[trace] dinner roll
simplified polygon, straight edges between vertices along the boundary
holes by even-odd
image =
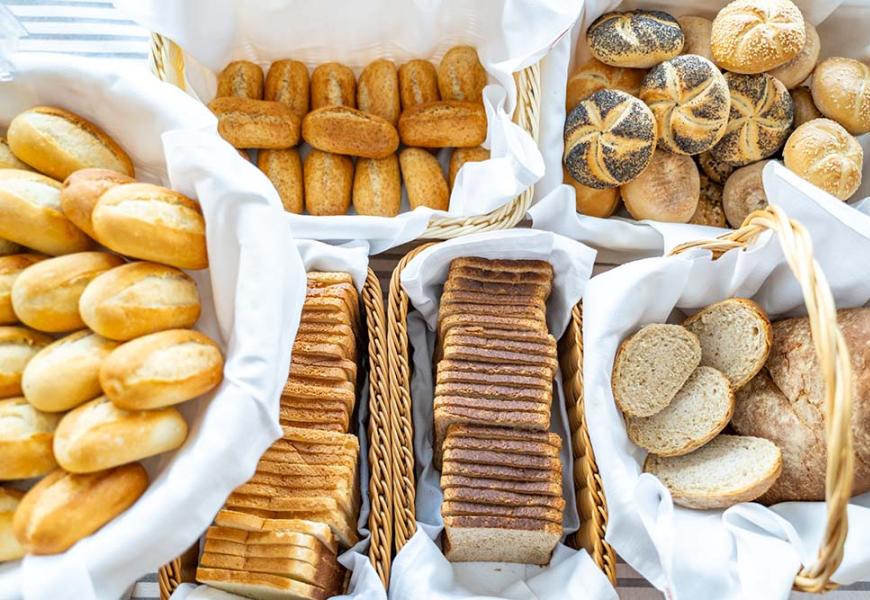
[[[597,189],[585,186],[574,180],[563,166],[563,181],[574,189],[576,206],[576,211],[587,216],[603,218],[611,216],[618,208],[620,197],[620,187]]]
[[[808,121],[822,117],[821,113],[815,105],[809,88],[805,86],[793,89],[790,91],[794,107],[794,127],[796,128]]]
[[[811,87],[814,103],[824,116],[839,122],[850,134],[857,135],[870,132],[870,67],[866,64],[850,58],[832,57],[821,62],[814,71]]]
[[[601,62],[614,66],[636,68],[649,68],[678,55],[683,48],[684,36],[677,20],[669,14],[661,11],[636,10],[625,12],[612,12],[603,14],[588,27],[586,38],[591,54]]]
[[[17,158],[11,150],[5,137],[0,137],[0,169],[8,169],[31,170],[31,167]]]
[[[4,488],[0,488],[0,562],[15,560],[23,557],[26,551],[13,534],[12,525],[13,516],[24,493],[17,490]]]
[[[769,71],[790,61],[800,53],[806,41],[806,32],[804,19],[799,9],[789,0],[734,0],[719,11],[713,22],[711,33],[711,49],[714,61],[721,68],[735,73],[754,74]]]
[[[351,204],[354,173],[354,166],[353,159],[348,156],[312,149],[303,162],[304,195],[305,207],[310,215],[342,215],[346,213]]]
[[[763,168],[769,161],[765,160],[737,169],[726,181],[723,190],[723,207],[728,223],[734,228],[739,228],[750,213],[756,210],[761,210],[769,205],[763,188],[762,175]]]
[[[394,154],[382,159],[373,159],[359,158],[355,164],[352,197],[353,205],[358,215],[367,215],[391,217],[396,215],[400,212],[402,195],[400,170],[398,156]]]
[[[398,73],[401,102],[403,111],[416,105],[437,101],[441,100],[438,88],[437,71],[434,65],[427,60],[415,59],[401,65]]]
[[[736,168],[734,166],[716,159],[712,157],[711,153],[708,151],[698,155],[696,158],[701,171],[714,182],[722,185]]]
[[[152,184],[135,183],[117,186],[102,195],[94,209],[92,216],[93,227],[99,242],[118,253],[135,258],[154,261],[186,269],[202,269],[208,267],[204,220],[199,204],[193,200],[173,190]]]
[[[37,170],[61,182],[77,170],[94,167],[114,170],[130,176],[134,175],[133,165],[129,157],[119,145],[96,125],[77,115],[59,108],[42,106],[32,108],[17,115],[10,124],[7,133],[8,144],[17,157]]]
[[[862,177],[863,151],[859,142],[840,125],[834,121],[822,118],[810,121],[797,128],[788,139],[783,152],[785,166],[806,180],[841,200],[848,200],[860,186]]]
[[[62,468],[73,473],[89,473],[136,461],[179,448],[187,437],[188,426],[181,414],[173,407],[150,410],[129,411],[117,407],[105,396],[101,396],[66,413],[60,421],[55,432],[53,446],[55,458]]]
[[[476,102],[482,102],[482,92],[487,82],[487,74],[480,62],[476,49],[470,46],[457,46],[448,50],[440,61],[437,71],[437,78],[440,96],[441,100],[450,100]]]
[[[361,111],[376,115],[396,126],[401,110],[397,67],[391,60],[381,59],[368,64],[361,72],[357,88],[357,106]]]
[[[399,155],[401,173],[405,186],[409,202],[412,209],[422,206],[438,210],[448,210],[449,204],[450,192],[438,159],[426,150],[419,148],[404,148]]]
[[[700,180],[698,170],[693,160],[689,156],[675,154],[660,150],[656,150],[649,167],[636,178],[622,186],[621,193],[626,208],[633,218],[641,220],[647,219],[666,222],[687,223],[695,213],[698,204],[700,191]]]
[[[319,64],[312,72],[310,82],[311,105],[309,109],[314,110],[329,106],[344,106],[356,108],[356,83],[353,71],[348,67],[336,62]]]
[[[192,278],[180,270],[160,264],[145,262],[133,262],[115,268],[95,278],[86,288],[79,301],[79,308],[83,320],[90,329],[104,337],[124,341],[161,330],[192,327],[199,317],[201,309],[200,298],[196,284]]]
[[[305,141],[315,149],[331,153],[369,158],[384,158],[394,153],[399,145],[399,136],[395,127],[388,121],[376,115],[352,108],[341,106],[330,106],[314,110],[307,114],[302,123],[302,135]]]
[[[452,151],[448,167],[448,184],[452,190],[457,176],[463,165],[470,162],[480,162],[489,160],[490,156],[490,151],[482,147],[476,147],[472,148],[457,148]]]
[[[300,120],[309,111],[309,92],[310,82],[308,70],[305,64],[299,61],[286,59],[276,61],[271,64],[265,80],[264,99],[268,101],[275,101],[287,105]]]
[[[21,395],[21,382],[22,374],[28,362],[44,347],[52,342],[51,338],[41,333],[22,327],[0,326],[0,398],[4,398]]]
[[[713,59],[710,44],[712,25],[712,21],[704,17],[683,15],[685,16],[676,17],[684,36],[684,45],[681,53],[698,55],[712,61]]]
[[[477,147],[485,141],[487,132],[487,119],[485,110],[482,104],[478,102],[452,101],[439,101],[423,104],[418,104],[404,111],[400,117],[398,129],[402,143],[407,146],[413,146],[429,148],[458,147]]]
[[[221,137],[237,149],[259,148],[282,149],[294,146],[299,143],[301,120],[288,105],[275,101],[255,100],[233,96],[215,98],[207,105],[218,119],[217,130]]]
[[[5,256],[17,253],[21,251],[21,246],[14,242],[1,238],[0,239],[0,256]]]
[[[564,146],[563,164],[574,179],[584,185],[598,189],[618,186],[631,180],[644,170],[651,161],[656,142],[656,127],[653,113],[642,101],[624,92],[616,90],[600,90],[581,102],[567,115],[564,131]]]
[[[81,330],[60,339],[42,349],[27,363],[22,376],[22,388],[25,398],[37,409],[47,412],[59,412],[68,410],[96,397],[102,393],[99,378],[99,369],[105,358],[118,346],[118,342],[106,339],[88,330]]]
[[[726,72],[725,77],[728,83],[731,98],[730,115],[724,136],[711,150],[712,157],[735,166],[743,166],[775,154],[786,140],[792,126],[794,109],[791,97],[783,84],[769,74],[751,75],[743,75]]]
[[[0,325],[8,325],[17,323],[19,320],[13,311],[11,292],[14,282],[21,273],[28,267],[46,258],[44,256],[35,254],[14,254],[0,257]]]
[[[176,329],[156,333],[141,337],[121,345],[106,358],[99,370],[99,382],[105,393],[116,406],[129,410],[151,409],[174,405],[203,395],[218,385],[223,377],[223,358],[219,346],[207,336],[195,330]]]
[[[56,465],[52,449],[53,436],[60,418],[58,415],[41,412],[28,403],[23,397],[0,400],[0,455],[3,459],[0,463],[0,480],[27,479],[40,476],[54,469]]]
[[[134,179],[126,175],[111,170],[94,168],[77,171],[71,175],[64,181],[60,196],[61,208],[65,216],[80,229],[91,237],[97,238],[92,226],[91,216],[94,208],[101,195],[110,189],[120,184],[134,183]]]
[[[304,192],[301,157],[297,148],[274,150],[264,149],[258,150],[257,161],[257,166],[270,180],[278,193],[285,211],[292,213],[302,213],[304,206]]]
[[[566,94],[566,110],[570,111],[581,100],[601,89],[613,89],[620,90],[632,95],[637,96],[646,71],[642,69],[633,69],[610,66],[592,58],[574,71],[567,81]]]
[[[37,330],[49,332],[65,332],[83,328],[84,324],[79,313],[79,300],[86,286],[98,275],[124,263],[121,258],[112,254],[101,252],[83,252],[49,259],[37,263],[22,272],[15,281],[12,290],[12,301],[13,309],[20,320],[25,324]]]
[[[258,100],[263,99],[264,75],[261,67],[249,61],[240,60],[231,62],[218,74],[216,97],[237,97]]]
[[[728,226],[724,211],[722,204],[722,186],[714,182],[701,173],[700,178],[700,192],[698,206],[689,223],[723,228]]]
[[[806,30],[806,41],[800,52],[788,62],[769,72],[789,89],[795,88],[808,78],[812,73],[818,60],[820,49],[820,39],[815,27],[808,20],[805,24]]]
[[[642,84],[639,97],[650,107],[656,119],[659,147],[675,153],[693,155],[706,151],[716,144],[723,135],[728,121],[730,105],[730,93],[725,78],[712,62],[698,55],[681,55],[660,64],[647,74]]]

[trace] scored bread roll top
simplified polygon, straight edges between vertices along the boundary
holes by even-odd
[[[357,106],[362,111],[376,115],[391,123],[395,128],[401,111],[397,66],[391,61],[382,59],[371,63],[364,68],[360,75],[357,91]]]
[[[22,374],[27,364],[38,351],[52,342],[51,338],[41,333],[22,327],[2,326],[0,330],[0,398],[16,396],[21,395],[21,382]]]
[[[820,39],[816,28],[806,20],[805,24],[806,32],[806,40],[802,49],[793,59],[771,71],[770,74],[775,77],[789,89],[797,87],[811,75],[817,63],[820,51]]]
[[[283,149],[299,144],[300,128],[300,119],[287,105],[277,102],[235,97],[217,97],[207,105],[218,118],[218,133],[230,144],[239,149],[256,148]]]
[[[42,255],[32,254],[14,254],[0,257],[0,325],[11,325],[20,321],[13,311],[11,292],[14,282],[21,273],[30,266],[46,258]]]
[[[302,162],[297,148],[275,150],[263,149],[258,152],[257,161],[257,166],[270,180],[275,187],[286,211],[297,214],[302,212],[304,204],[302,168]]]
[[[0,169],[8,169],[33,170],[30,166],[18,159],[11,150],[5,137],[0,137]]]
[[[620,188],[616,187],[603,189],[597,189],[585,186],[573,179],[568,171],[563,166],[563,181],[574,189],[576,206],[576,211],[584,215],[602,218],[610,217],[616,210],[621,199]]]
[[[133,178],[111,170],[94,168],[77,171],[68,177],[63,183],[60,196],[61,208],[64,215],[74,224],[92,238],[97,238],[92,226],[92,212],[101,195],[115,186],[135,182]]]
[[[870,67],[864,63],[850,58],[832,57],[820,62],[814,71],[811,87],[813,100],[823,115],[838,122],[851,134],[858,135],[870,132]]]
[[[0,488],[0,562],[20,559],[25,555],[26,551],[14,536],[12,529],[12,522],[14,514],[21,499],[24,493],[17,490]]]
[[[784,148],[783,155],[785,166],[806,180],[841,200],[847,200],[857,191],[861,184],[863,163],[863,149],[856,139],[845,130],[841,125],[830,119],[815,119],[800,126],[791,134]]]
[[[394,216],[399,213],[401,206],[401,180],[398,157],[395,153],[383,159],[372,159],[360,158],[355,165],[352,200],[354,207],[358,215]]]
[[[262,70],[258,65],[248,61],[235,61],[230,63],[218,74],[217,89],[216,97],[237,97],[258,100],[263,98],[263,85],[264,79]]]
[[[684,38],[680,25],[674,17],[663,11],[634,10],[626,12],[614,12],[603,14],[589,26],[586,37],[590,52],[594,57],[602,62],[613,66],[635,68],[649,68],[678,55],[683,48]]]
[[[610,66],[592,58],[575,70],[569,78],[566,85],[566,110],[570,111],[581,100],[601,89],[616,89],[637,96],[646,71],[642,69],[633,69]]]
[[[345,106],[327,106],[308,113],[302,122],[302,135],[305,141],[315,148],[325,152],[369,158],[385,158],[397,150],[399,143],[399,134],[390,122],[378,116]]]
[[[354,176],[354,163],[351,157],[313,149],[306,157],[303,166],[305,209],[312,215],[338,215],[345,214],[350,207]]]
[[[311,74],[310,90],[311,94],[311,109],[315,110],[329,106],[344,106],[355,108],[356,91],[356,83],[353,71],[348,67],[336,62],[318,65]]]
[[[815,105],[809,88],[804,86],[793,89],[790,91],[794,107],[794,116],[793,125],[796,128],[808,121],[822,117],[821,113]]]
[[[457,148],[452,151],[448,167],[448,180],[451,190],[453,187],[457,176],[463,165],[469,162],[481,162],[490,159],[490,151],[481,147],[476,147],[472,148]]]
[[[422,148],[404,148],[399,155],[402,176],[412,210],[420,206],[424,206],[438,210],[448,210],[450,193],[439,162],[435,156]]]
[[[399,121],[398,128],[402,143],[408,146],[432,148],[451,147],[473,147],[481,145],[486,140],[487,124],[486,112],[481,103],[458,101],[439,101],[416,105],[403,111]]]
[[[687,223],[693,216],[697,208],[700,191],[700,180],[698,170],[693,160],[688,156],[670,153],[663,150],[656,150],[649,166],[636,178],[622,186],[621,191],[626,210],[637,220],[647,219],[666,222]]]
[[[482,102],[482,92],[487,82],[487,74],[480,62],[476,49],[470,46],[456,46],[447,51],[439,64],[437,71],[437,80],[441,99],[474,102]]]
[[[681,54],[692,54],[701,56],[709,60],[713,60],[710,43],[712,25],[712,21],[703,17],[683,15],[685,16],[676,17],[684,36],[684,44]]]
[[[276,101],[288,106],[300,120],[309,111],[309,71],[303,62],[292,60],[280,60],[272,63],[267,74],[265,82],[264,99],[268,101]]]
[[[435,66],[427,60],[415,59],[401,65],[398,73],[400,94],[402,107],[405,111],[415,105],[437,101],[441,99],[438,87],[437,72]]]
[[[39,411],[31,405],[22,397],[0,400],[0,454],[4,458],[0,463],[0,480],[27,479],[43,475],[56,467],[52,447],[54,432],[59,421],[60,416]]]

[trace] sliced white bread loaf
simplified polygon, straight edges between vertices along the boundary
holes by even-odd
[[[734,392],[726,376],[712,367],[700,366],[692,374],[667,407],[651,417],[628,417],[626,421],[629,438],[637,445],[659,456],[676,456],[686,454],[702,446],[716,436],[728,423],[733,413],[735,402]]]
[[[701,347],[697,337],[680,325],[649,324],[621,343],[615,358],[612,379],[613,394],[618,407],[629,417],[648,417],[657,413],[670,404],[674,397],[701,361]]]
[[[720,435],[704,446],[689,454],[673,457],[661,457],[650,454],[645,461],[644,470],[658,477],[671,493],[674,503],[688,508],[703,509],[726,508],[739,503],[755,500],[771,487],[782,471],[782,459],[780,450],[770,441],[760,438],[745,436]]]
[[[196,580],[219,589],[250,598],[256,598],[262,600],[326,600],[330,594],[322,588],[285,577],[269,574],[199,567],[196,573]]]

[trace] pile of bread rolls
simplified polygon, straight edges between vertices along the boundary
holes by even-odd
[[[272,63],[265,78],[259,65],[244,60],[231,63],[219,74],[217,96],[209,105],[219,119],[218,132],[247,157],[246,150],[258,149],[257,166],[271,179],[287,211],[315,215],[344,215],[352,206],[357,215],[394,216],[400,212],[403,182],[411,209],[423,206],[439,210],[448,210],[450,189],[463,163],[486,160],[490,152],[480,147],[486,137],[487,121],[481,94],[488,78],[473,47],[459,45],[447,51],[437,68],[428,60],[413,60],[398,67],[390,60],[376,60],[362,69],[358,81],[350,67],[335,62],[318,65],[310,75],[305,64],[290,59]],[[443,148],[453,148],[447,178],[434,152]],[[303,161],[298,146],[304,141],[309,147]]]
[[[595,217],[611,217],[622,202],[632,218],[738,228],[748,214],[767,205],[760,174],[767,161],[782,156],[786,168],[843,201],[851,197],[861,184],[863,152],[854,136],[870,132],[870,67],[851,58],[831,57],[817,64],[821,45],[817,31],[790,0],[735,0],[723,8],[712,21],[698,16],[675,17],[662,11],[644,10],[605,13],[590,25],[585,36],[592,59],[574,70],[567,83],[564,163],[564,181],[574,187],[578,212]]]
[[[148,475],[139,460],[180,447],[189,427],[175,405],[208,392],[222,381],[223,356],[216,342],[192,329],[201,314],[200,296],[194,280],[182,270],[207,268],[204,218],[197,202],[171,189],[133,181],[133,165],[127,154],[98,126],[61,108],[37,107],[17,115],[10,124],[0,155],[0,237],[14,244],[17,252],[0,257],[0,455],[0,481],[23,481],[15,486],[23,489],[41,477],[27,493],[0,487],[0,560],[18,559],[26,553],[47,554],[62,552],[130,507],[148,486]]]

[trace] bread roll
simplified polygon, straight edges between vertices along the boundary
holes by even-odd
[[[437,72],[433,64],[429,61],[416,59],[401,65],[398,72],[400,93],[402,108],[406,110],[416,105],[437,101],[441,99],[438,87]]]
[[[211,101],[208,106],[218,118],[218,133],[228,142],[236,148],[258,148],[279,149],[292,147],[299,143],[301,120],[287,105],[278,102],[232,97],[220,97]]]
[[[106,338],[123,341],[165,329],[192,327],[199,317],[201,309],[200,299],[196,284],[191,277],[179,270],[168,266],[146,262],[134,262],[115,268],[95,278],[85,290],[80,299],[79,306],[82,319],[89,328]]]
[[[49,255],[58,255],[87,250],[92,244],[91,240],[62,214],[60,197],[61,183],[34,172],[10,169],[0,170],[0,237],[4,238]]]
[[[16,537],[30,554],[56,554],[66,550],[78,541],[92,534],[132,505],[147,488],[149,475],[140,464],[132,464],[105,471],[85,475],[68,473],[58,469],[36,484],[23,498],[13,519],[13,529]]]
[[[56,465],[52,449],[53,436],[60,416],[38,411],[22,397],[0,400],[0,455],[4,456],[0,464],[0,480],[27,479],[40,476],[54,469]]]
[[[581,102],[567,115],[564,131],[564,147],[563,164],[574,179],[584,185],[598,189],[614,187],[634,179],[651,163],[656,142],[656,128],[654,116],[649,108],[639,99],[618,90],[600,90]],[[608,115],[606,119],[600,117],[604,114]]]
[[[4,256],[0,257],[0,325],[8,325],[16,323],[20,321],[13,311],[11,292],[14,282],[24,269],[46,258],[42,255],[30,254],[16,254],[14,255]]]
[[[31,170],[31,167],[17,158],[11,150],[5,137],[0,137],[0,169],[8,169]]]
[[[728,83],[731,99],[729,119],[724,136],[710,151],[713,158],[736,166],[743,166],[775,154],[786,140],[792,126],[794,109],[791,97],[783,85],[775,78],[765,73],[758,75],[743,75],[726,72],[725,77]]]
[[[841,200],[847,200],[857,191],[861,184],[863,163],[863,149],[856,139],[837,123],[829,119],[815,119],[800,126],[791,134],[784,148],[783,155],[785,166],[806,180]]]
[[[397,150],[399,143],[399,136],[394,126],[381,117],[352,108],[341,106],[329,106],[312,111],[304,118],[302,126],[302,136],[312,147],[325,152],[370,158],[385,158]]]
[[[701,56],[711,61],[713,60],[710,43],[711,39],[712,21],[703,17],[683,15],[685,16],[676,17],[684,36],[684,44],[681,54],[691,54]]]
[[[850,58],[832,57],[821,62],[814,71],[811,87],[814,103],[824,116],[839,122],[851,135],[859,135],[870,132],[870,67],[866,64]]]
[[[446,52],[438,67],[437,74],[438,87],[441,99],[474,102],[482,102],[482,92],[487,82],[487,74],[480,62],[476,49],[470,46],[455,46]]]
[[[709,179],[706,175],[700,174],[700,192],[698,205],[695,212],[688,223],[724,228],[728,226],[722,202],[722,186]]]
[[[794,127],[796,128],[808,121],[822,117],[821,113],[815,105],[809,88],[804,86],[791,90],[791,95],[794,106]]]
[[[92,238],[96,237],[92,224],[91,216],[94,208],[101,195],[115,186],[135,182],[135,180],[127,175],[106,169],[83,169],[74,173],[64,181],[60,196],[61,208],[65,216],[74,224]]]
[[[714,182],[720,184],[724,184],[727,179],[736,168],[734,166],[714,158],[709,151],[697,155],[696,158],[701,171]]]
[[[647,219],[666,222],[687,223],[693,216],[697,208],[700,192],[700,180],[698,170],[693,160],[689,157],[656,150],[649,166],[636,178],[622,186],[621,192],[626,209],[637,220]]]
[[[52,339],[44,334],[22,327],[2,326],[0,330],[0,398],[12,397],[22,395],[21,382],[22,374],[28,362],[44,347],[51,343]]]
[[[682,50],[684,43],[684,37],[679,24],[675,18],[669,14],[661,11],[635,10],[626,12],[612,12],[603,14],[590,25],[585,36],[591,53],[599,61],[613,66],[635,68],[649,68],[678,55]]]
[[[614,89],[623,91],[634,96],[638,95],[646,70],[640,69],[633,69],[610,66],[592,58],[574,71],[567,81],[566,94],[566,110],[570,112],[579,102],[598,90],[605,89]]]
[[[47,412],[60,412],[68,410],[96,397],[102,393],[99,378],[100,366],[106,357],[118,346],[118,342],[106,339],[88,330],[82,330],[62,338],[43,348],[27,363],[22,376],[22,388],[25,398],[39,410]]]
[[[398,76],[396,66],[392,61],[381,59],[371,63],[364,68],[360,75],[357,91],[357,105],[360,110],[380,117],[389,122],[395,127],[401,112]]]
[[[188,426],[181,414],[174,407],[130,411],[119,408],[105,396],[101,396],[70,411],[63,416],[55,432],[53,446],[55,458],[62,468],[73,473],[90,473],[129,463],[181,447],[187,436]]]
[[[403,145],[431,148],[452,147],[473,147],[481,145],[486,140],[487,120],[483,104],[457,101],[442,101],[416,105],[402,112],[399,122],[399,132]]]
[[[437,210],[448,210],[450,194],[448,187],[437,158],[424,149],[418,148],[404,148],[399,155],[402,175],[409,201],[412,210],[420,206],[431,208]]]
[[[734,228],[739,228],[745,219],[751,212],[765,208],[768,204],[762,181],[762,172],[764,167],[769,161],[761,161],[736,170],[726,181],[723,190],[723,207],[728,223]]]
[[[335,62],[318,65],[311,74],[311,109],[315,110],[329,106],[343,106],[355,108],[356,86],[355,78],[352,70],[346,66]]]
[[[21,251],[21,246],[20,246],[14,242],[1,238],[0,239],[0,256],[5,256],[18,253]]]
[[[816,29],[812,24],[806,21],[806,41],[802,49],[793,59],[771,71],[770,75],[774,76],[789,89],[795,88],[808,78],[812,73],[818,60],[820,49],[820,39]]]
[[[806,31],[804,19],[799,9],[789,0],[734,0],[720,10],[713,22],[711,33],[711,48],[714,60],[719,67],[734,73],[751,74],[763,73],[785,64],[797,56],[805,45]]]
[[[264,99],[268,101],[275,101],[287,105],[296,116],[301,120],[309,109],[309,71],[303,62],[292,60],[279,60],[272,63],[268,71],[265,82]]]
[[[0,562],[15,560],[23,557],[26,551],[21,545],[15,537],[12,530],[12,524],[13,516],[24,493],[13,489],[0,488]]]
[[[718,142],[724,134],[729,115],[730,103],[730,93],[725,78],[712,62],[698,55],[682,55],[662,63],[650,71],[644,79],[639,96],[651,109],[656,119],[659,147],[680,154],[694,155],[708,150]]]
[[[399,214],[401,206],[401,180],[398,156],[394,154],[382,159],[372,159],[362,158],[358,159],[354,171],[353,194],[352,199],[354,208],[359,215],[384,216],[389,217]]]
[[[476,147],[472,148],[457,148],[452,151],[448,169],[448,178],[450,187],[452,190],[457,175],[462,166],[468,162],[481,162],[490,159],[490,151],[481,147]]]
[[[129,157],[115,141],[94,124],[72,113],[59,108],[42,106],[33,108],[17,115],[10,124],[7,133],[9,146],[17,157],[37,170],[61,182],[77,170],[94,167],[114,170],[130,176],[134,176],[134,167]]]
[[[613,215],[619,204],[621,197],[619,187],[597,189],[585,186],[574,179],[563,166],[563,182],[571,186],[575,191],[576,211],[587,216],[605,218]]]
[[[263,99],[263,85],[264,81],[263,72],[258,64],[242,60],[229,63],[218,76],[216,97],[236,97],[257,100]]]
[[[298,149],[292,148],[279,150],[260,150],[258,154],[257,166],[270,180],[278,192],[285,210],[292,213],[302,213],[304,206],[302,164]]]
[[[173,190],[152,184],[136,183],[116,186],[101,196],[92,214],[93,228],[100,243],[121,254],[135,258],[154,261],[186,269],[202,269],[208,267],[204,220],[199,204],[193,200]]]
[[[305,159],[303,167],[305,206],[308,213],[312,215],[341,215],[346,213],[350,207],[354,173],[354,167],[353,160],[347,156],[316,150],[312,150]]]

